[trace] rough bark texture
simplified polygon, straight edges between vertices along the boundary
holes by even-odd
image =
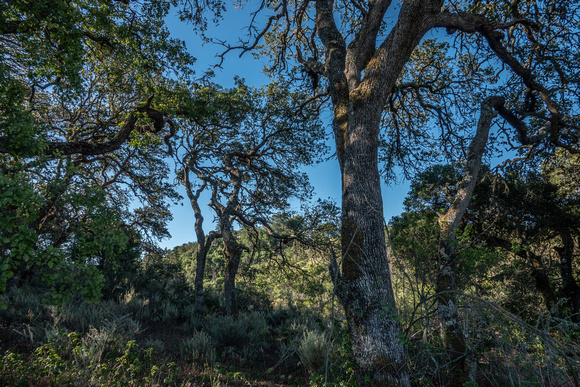
[[[235,281],[239,265],[242,252],[242,249],[240,245],[236,240],[232,230],[230,221],[226,221],[221,228],[222,236],[224,244],[225,265],[224,284],[225,310],[226,314],[231,315],[237,318],[238,314],[237,305],[237,297]]]
[[[342,239],[343,253],[342,276],[346,290],[342,295],[341,300],[345,309],[350,331],[353,355],[356,360],[357,372],[359,376],[359,385],[404,385],[409,381],[401,329],[398,319],[390,277],[384,234],[383,210],[381,192],[375,188],[380,187],[380,177],[377,165],[377,144],[365,133],[367,128],[372,125],[362,113],[357,123],[359,130],[350,132],[346,143],[343,173],[343,192]]]
[[[475,136],[471,142],[468,150],[465,171],[453,204],[449,209],[439,220],[441,234],[439,246],[440,252],[440,265],[436,287],[438,306],[438,314],[442,324],[442,333],[445,346],[453,363],[453,371],[450,377],[452,386],[460,386],[469,381],[468,365],[466,361],[467,349],[458,311],[458,303],[455,295],[456,287],[456,272],[457,258],[454,247],[456,231],[467,209],[477,181],[482,162],[482,158],[487,141],[492,120],[498,113],[493,109],[503,105],[504,99],[497,97],[488,97],[483,102]]]
[[[388,0],[369,2],[369,10],[355,39],[347,46],[334,21],[333,2],[328,0],[316,0],[316,22],[319,36],[325,48],[325,74],[329,81],[329,89],[334,111],[333,124],[337,153],[342,175],[342,275],[336,263],[330,267],[338,295],[345,309],[349,327],[356,373],[359,386],[409,386],[409,378],[402,332],[398,319],[391,282],[384,233],[383,209],[378,164],[378,154],[380,119],[386,100],[407,60],[423,35],[422,22],[426,15],[440,9],[442,1],[417,0],[404,2],[396,25],[384,41],[376,48],[377,37],[386,10],[392,2]]]
[[[442,12],[443,0],[402,0],[396,23],[387,35],[386,11],[391,7],[392,0],[375,0],[340,3],[333,0],[314,0],[295,3],[281,1],[275,15],[271,16],[265,29],[255,34],[255,42],[241,46],[246,51],[254,49],[270,28],[273,20],[287,20],[287,30],[281,40],[273,39],[270,47],[282,59],[294,54],[307,71],[313,71],[326,78],[333,111],[333,128],[343,187],[342,198],[342,274],[337,261],[332,262],[330,269],[337,293],[345,309],[350,331],[358,385],[410,385],[405,363],[405,351],[401,341],[385,247],[380,180],[377,156],[381,114],[405,65],[427,31],[438,27],[478,34],[485,39],[494,55],[517,75],[531,91],[537,92],[549,111],[556,131],[561,116],[547,91],[534,76],[502,43],[503,30],[527,21],[517,20],[502,22],[488,19],[484,14],[467,13],[448,7]],[[444,236],[441,242],[442,268],[439,283],[442,319],[450,323],[457,311],[450,297],[455,289],[455,262],[452,239],[456,228],[467,206],[481,162],[470,158],[462,188],[452,209],[441,221]],[[525,144],[526,124],[504,108],[500,113],[505,120],[514,126]],[[349,28],[347,16],[340,15],[341,7],[352,7],[360,11],[360,19]],[[482,113],[482,125],[488,128],[494,112],[487,106]],[[309,21],[309,3],[315,3],[315,27],[303,25]],[[301,58],[304,45],[308,46],[315,58],[307,61]],[[320,42],[300,38],[306,31],[315,31]],[[483,151],[474,149],[482,145],[475,141],[470,152],[474,155]],[[324,64],[318,62],[320,43],[323,47]],[[285,68],[285,61],[279,58],[273,68]],[[287,45],[297,42],[292,54]],[[460,339],[459,353],[464,354]],[[296,29],[291,29],[291,23],[296,23]],[[510,5],[517,8],[517,0]],[[288,12],[295,5],[295,13]],[[487,100],[490,105],[498,101]],[[458,9],[469,8],[462,4]],[[553,143],[558,145],[556,135]]]

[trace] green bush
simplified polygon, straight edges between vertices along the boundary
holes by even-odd
[[[240,313],[237,319],[231,316],[218,316],[211,318],[208,324],[210,333],[216,344],[217,349],[219,349],[222,357],[234,356],[236,355],[243,360],[247,360],[253,358],[261,350],[266,347],[265,336],[268,330],[265,314],[261,312],[249,312],[247,313]]]
[[[194,362],[200,365],[211,365],[215,364],[216,356],[215,346],[212,337],[207,333],[203,331],[195,331],[192,336],[183,342],[181,346],[181,353],[183,358]]]
[[[75,333],[63,334],[60,339],[39,347],[28,356],[24,357],[10,350],[0,357],[0,385],[13,386],[150,386],[184,385],[178,382],[174,363],[164,363],[156,364],[153,349],[141,350],[133,340],[124,341],[107,329],[99,330],[92,328],[88,334],[82,336]]]
[[[306,330],[298,344],[297,352],[301,362],[309,371],[314,372],[320,369],[325,363],[327,351],[327,340],[324,334],[315,330]]]
[[[0,305],[4,305],[4,308],[0,308],[0,321],[4,323],[13,324],[32,323],[43,316],[44,312],[44,308],[41,296],[29,289],[11,287],[4,293],[0,295]]]

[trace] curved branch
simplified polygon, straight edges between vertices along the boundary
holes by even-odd
[[[137,129],[137,123],[143,113],[154,122],[155,127],[161,129],[168,121],[165,119],[164,114],[150,107],[154,95],[151,95],[148,99],[144,106],[136,108],[128,117],[118,133],[109,141],[102,143],[93,143],[89,141],[61,142],[50,142],[44,151],[45,156],[56,157],[63,155],[81,154],[86,156],[99,155],[112,152],[118,149],[128,140],[130,135],[133,130]]]

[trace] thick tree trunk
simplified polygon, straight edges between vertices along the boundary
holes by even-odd
[[[339,297],[344,307],[348,322],[358,382],[360,386],[408,386],[409,382],[405,351],[401,327],[398,319],[390,277],[384,232],[383,210],[377,154],[378,138],[367,131],[369,127],[373,128],[370,116],[361,112],[361,114],[351,114],[351,127],[356,128],[350,131],[345,143],[342,167],[343,198],[342,203],[342,274],[340,278],[335,267],[333,274]]]
[[[335,18],[335,6],[333,0],[315,0],[317,34],[325,48],[324,74],[328,80],[334,115],[333,124],[337,155],[342,173],[342,275],[335,262],[330,266],[337,293],[345,309],[349,327],[356,375],[360,386],[406,386],[410,385],[402,334],[395,305],[385,244],[383,210],[378,162],[378,138],[381,126],[380,120],[386,101],[410,55],[420,41],[425,30],[423,20],[426,15],[440,11],[443,0],[413,0],[403,2],[396,25],[382,43],[376,44],[385,13],[391,4],[390,0],[370,2],[368,12],[361,22],[361,28],[348,46],[337,25]]]

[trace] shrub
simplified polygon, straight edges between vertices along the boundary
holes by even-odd
[[[216,357],[215,346],[212,337],[207,333],[203,331],[195,331],[192,336],[183,342],[181,348],[181,353],[184,358],[192,361],[200,365],[214,365]]]
[[[255,356],[266,344],[264,339],[268,329],[264,313],[259,312],[251,312],[247,313],[240,313],[237,320],[230,316],[219,316],[212,318],[209,322],[209,331],[214,340],[218,349],[220,349],[222,356],[232,355],[236,352],[243,359],[249,359]]]
[[[320,369],[325,363],[327,348],[327,343],[325,335],[315,330],[306,330],[303,335],[303,336],[298,345],[297,352],[301,362],[309,371],[314,372]]]

